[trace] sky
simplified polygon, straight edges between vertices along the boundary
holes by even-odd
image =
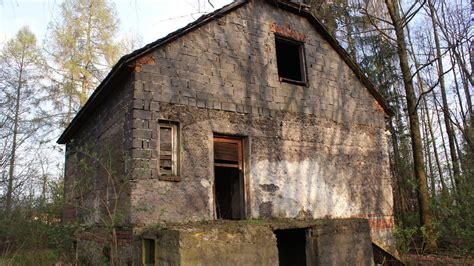
[[[233,1],[230,0],[210,0],[214,8],[206,0],[108,0],[115,5],[120,22],[120,35],[118,39],[122,37],[141,37],[143,44],[147,44],[193,21],[203,14],[214,10]],[[28,25],[39,41],[42,42],[46,35],[48,24],[52,19],[58,16],[59,6],[62,0],[0,0],[0,47],[9,39],[15,36],[16,32],[24,25]]]
[[[120,32],[117,41],[132,36],[135,38],[141,37],[142,45],[152,42],[164,36],[173,31],[186,25],[205,13],[213,10],[231,2],[231,0],[211,0],[213,7],[205,0],[107,0],[115,5],[117,14],[120,21]],[[0,0],[0,48],[10,39],[14,37],[20,28],[27,25],[36,36],[38,40],[38,44],[42,45],[47,34],[48,25],[53,19],[58,17],[59,6],[63,0]],[[59,145],[53,145],[54,151],[48,144],[44,153],[48,155],[43,158],[48,160],[46,171],[53,177],[59,177],[63,171],[61,167],[56,166],[56,162],[62,162],[64,157],[63,153],[59,149]],[[54,141],[59,136],[50,136]],[[59,134],[59,132],[55,131],[50,134]]]

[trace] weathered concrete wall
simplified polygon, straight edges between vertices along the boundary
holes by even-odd
[[[278,254],[275,237],[271,230],[267,227],[243,225],[233,226],[221,225],[202,227],[192,225],[187,228],[160,231],[157,236],[156,261],[156,265],[277,265],[278,259]]]
[[[311,227],[311,236],[308,241],[311,245],[310,249],[314,252],[311,257],[315,260],[312,265],[374,265],[374,260],[369,225],[367,220],[359,219],[350,219],[346,220],[334,220],[322,221],[315,226]]]
[[[268,221],[214,222],[202,224],[191,223],[174,226],[164,229],[154,229],[146,232],[147,238],[156,240],[155,259],[156,265],[278,265],[279,255],[275,230],[299,228],[306,231],[306,240],[305,249],[307,265],[373,265],[373,254],[369,227],[366,219],[323,219],[304,222],[297,222],[289,220]]]
[[[246,137],[248,158],[246,162],[247,216],[255,218],[324,218],[367,217],[373,230],[373,237],[383,242],[389,241],[393,224],[392,198],[384,114],[380,106],[341,58],[315,30],[306,19],[273,7],[261,1],[253,1],[245,6],[196,30],[153,52],[135,74],[132,128],[134,168],[131,202],[133,210],[132,221],[138,228],[164,221],[193,221],[214,219],[212,133],[230,134]],[[288,28],[304,35],[308,86],[299,86],[279,81],[276,60],[274,33],[275,25]],[[157,174],[156,132],[158,118],[179,121],[181,128],[180,182],[159,181]]]

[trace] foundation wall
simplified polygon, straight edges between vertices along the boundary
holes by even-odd
[[[209,223],[204,225],[188,224],[173,228],[168,228],[146,233],[148,238],[154,238],[156,242],[155,265],[279,265],[279,252],[283,252],[277,245],[277,237],[275,233],[276,228],[280,230],[300,228],[306,232],[306,243],[303,251],[306,255],[306,265],[374,265],[372,247],[370,237],[370,230],[366,219],[345,219],[343,220],[319,220],[304,224],[295,224],[288,222],[278,224],[268,223],[253,224],[244,222],[234,223]]]

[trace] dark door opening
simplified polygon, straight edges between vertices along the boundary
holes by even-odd
[[[277,243],[279,262],[280,266],[306,266],[306,229],[290,229],[286,230],[274,230],[277,239]]]
[[[244,219],[245,216],[244,185],[243,175],[242,140],[240,139],[225,137],[216,137],[214,139],[214,174],[215,172],[214,188],[216,215],[218,219],[228,219],[235,220]]]

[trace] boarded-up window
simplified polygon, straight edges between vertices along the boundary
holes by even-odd
[[[159,176],[174,176],[178,175],[178,161],[179,157],[178,146],[178,124],[173,122],[165,121],[159,121],[159,133],[158,131],[159,138]]]
[[[239,152],[239,142],[225,142],[215,141],[214,146],[214,155],[215,163],[220,164],[237,165],[238,168],[240,162],[239,157],[240,153]]]

